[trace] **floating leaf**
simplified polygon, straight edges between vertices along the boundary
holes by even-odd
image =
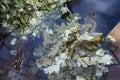
[[[76,80],[85,80],[85,78],[81,76],[76,76]]]
[[[4,3],[8,4],[9,2],[10,4],[10,0],[4,0]]]
[[[25,28],[25,32],[24,30],[25,34],[29,34],[33,32],[32,31],[30,28]]]
[[[43,58],[42,61],[44,63],[41,65],[45,67],[52,64],[53,63],[52,60],[51,60],[48,58]]]
[[[29,20],[29,23],[32,25],[37,25],[37,19],[35,18],[33,18]]]
[[[13,39],[12,39],[10,43],[11,45],[15,45],[16,44],[16,40],[18,39],[15,38]]]
[[[35,37],[37,37],[38,33],[39,35],[39,30],[37,29],[33,31],[32,35]]]
[[[61,8],[62,14],[64,14],[68,11],[67,8],[68,7],[63,7]]]
[[[2,8],[4,12],[8,9],[3,5],[2,4]]]
[[[54,72],[59,73],[60,69],[60,65],[52,65],[44,69],[45,73],[50,74]]]
[[[106,37],[112,42],[116,42],[116,40],[113,36],[109,35]]]
[[[9,16],[11,15],[7,14],[7,20],[11,17]]]
[[[46,31],[47,33],[52,34],[53,34],[53,30],[52,29],[48,29],[47,27]]]
[[[13,16],[16,16],[16,10],[13,10],[12,13]]]
[[[102,48],[96,51],[96,55],[100,56],[104,56],[105,50],[103,50]]]
[[[24,24],[25,24],[25,22],[24,18],[20,17],[20,21]]]

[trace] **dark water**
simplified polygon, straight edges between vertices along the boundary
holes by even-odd
[[[74,8],[74,11],[79,13],[83,18],[87,16],[90,11],[94,11],[96,14],[96,18],[97,26],[96,31],[101,32],[102,32],[105,37],[113,28],[120,20],[120,7],[119,3],[120,5],[120,0],[110,0],[110,1],[108,0],[73,0],[73,2],[75,1],[75,3],[73,3]]]

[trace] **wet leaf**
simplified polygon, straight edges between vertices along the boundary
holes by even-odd
[[[7,20],[9,20],[10,16],[11,15],[7,14]]]

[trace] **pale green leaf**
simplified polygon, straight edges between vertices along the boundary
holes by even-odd
[[[17,40],[15,37],[14,39],[12,39],[10,43],[11,45],[15,45]]]
[[[9,20],[10,16],[11,15],[7,14],[7,20]]]

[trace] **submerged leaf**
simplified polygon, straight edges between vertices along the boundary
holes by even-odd
[[[17,53],[17,51],[15,50],[11,50],[10,53],[12,55],[16,55]]]

